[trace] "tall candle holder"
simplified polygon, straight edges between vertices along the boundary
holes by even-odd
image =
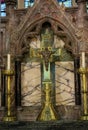
[[[14,107],[16,106],[13,106],[12,101],[13,101],[12,98],[11,84],[11,79],[14,74],[13,69],[12,71],[10,67],[11,63],[11,56],[9,53],[7,56],[7,69],[3,71],[4,76],[5,74],[6,84],[6,89],[5,87],[6,91],[5,95],[6,105],[5,103],[6,107],[5,110],[5,114],[3,118],[3,121],[15,121],[16,119],[16,115],[14,109],[13,111],[13,107]]]
[[[81,120],[88,120],[88,106],[87,101],[88,103],[87,99],[88,101],[87,96],[87,92],[88,94],[87,87],[87,83],[86,74],[88,73],[88,69],[83,67],[79,69],[79,72],[82,78],[82,89],[81,87],[82,100],[83,110],[82,111]]]
[[[11,79],[14,74],[15,73],[11,70],[4,70],[3,73],[4,74],[6,79],[7,84],[6,88],[7,86],[6,90],[6,94],[5,98],[6,102],[6,109],[4,110],[6,110],[5,114],[3,118],[3,121],[15,121],[16,119],[16,114],[15,116],[13,109],[12,111],[12,107],[11,102],[12,102],[11,95]]]

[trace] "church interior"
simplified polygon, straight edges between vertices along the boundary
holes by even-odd
[[[3,130],[53,130],[88,130],[88,79],[87,81],[88,75],[88,60],[87,62],[88,54],[88,0],[0,0],[0,129]]]

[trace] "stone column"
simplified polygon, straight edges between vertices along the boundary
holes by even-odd
[[[16,0],[5,0],[6,6],[6,14],[7,18],[6,29],[6,49],[7,53],[10,52],[11,47],[10,49],[11,41],[11,36],[13,28],[14,26],[15,28],[15,15],[14,14],[15,10],[14,12],[16,5]]]
[[[17,107],[20,107],[21,105],[21,59],[18,55],[18,57],[16,57],[15,62],[15,103]]]
[[[77,17],[78,21],[76,22],[79,24],[77,24],[79,28],[85,27],[84,26],[84,15],[85,15],[87,11],[86,6],[86,0],[77,0],[78,8],[78,13]]]
[[[75,104],[77,105],[81,105],[81,84],[80,81],[81,83],[80,78],[80,73],[79,75],[78,70],[80,67],[80,58],[79,57],[75,57],[74,61],[74,65],[75,77]]]
[[[23,9],[24,7],[24,0],[18,0],[18,7],[17,5],[18,9]]]

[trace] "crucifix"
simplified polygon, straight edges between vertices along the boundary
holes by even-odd
[[[46,121],[51,120],[57,120],[57,115],[52,102],[51,98],[52,84],[51,78],[50,74],[51,76],[50,68],[51,62],[55,62],[53,60],[53,55],[54,57],[56,53],[57,56],[57,49],[48,47],[47,47],[40,49],[36,49],[30,48],[30,57],[33,58],[39,58],[41,62],[42,59],[43,67],[43,80],[42,82],[43,92],[45,96],[44,99],[43,107],[37,119],[38,120]],[[60,55],[59,53],[58,56]]]
[[[43,96],[42,98],[44,99],[42,105],[42,109],[38,116],[37,120],[45,121],[56,120],[58,119],[54,106],[54,105],[51,98],[52,98],[52,94],[51,94],[53,90],[52,91],[53,85],[53,83],[51,77],[51,72],[52,74],[50,67],[51,69],[51,63],[56,61],[57,57],[61,56],[60,55],[59,53],[61,49],[62,48],[55,48],[53,47],[54,37],[53,33],[51,29],[51,28],[48,27],[44,29],[41,34],[41,43],[40,48],[36,48],[30,47],[30,59],[34,59],[36,61],[40,61],[38,62],[42,63],[43,68],[42,73],[42,90]]]

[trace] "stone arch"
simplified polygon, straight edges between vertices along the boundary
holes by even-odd
[[[65,34],[67,30],[67,29],[63,23],[59,22],[56,21],[56,25],[58,26],[55,27],[54,27],[53,26],[54,21],[55,23],[55,19],[46,17],[42,18],[44,19],[40,19],[36,21],[36,19],[34,23],[33,24],[32,22],[30,26],[25,26],[25,28],[23,32],[24,36],[23,34],[20,38],[21,40],[21,44],[20,44],[22,47],[22,42],[24,38],[25,36],[29,36],[30,37],[32,30],[35,30],[34,36],[35,35],[36,35],[40,33],[42,25],[46,22],[49,22],[50,23],[52,28],[53,28],[54,32],[54,34],[58,35],[57,30],[57,28],[56,27],[58,27],[60,28],[60,29],[64,34],[65,36]],[[54,90],[53,91],[52,95],[54,95],[53,98],[55,96],[54,94],[55,88],[51,88]],[[40,27],[39,28],[39,30],[36,29],[35,25],[36,26]],[[68,37],[68,34],[70,38],[69,31],[68,29],[68,33],[66,34]],[[71,38],[71,41],[75,41],[74,36],[72,40]],[[72,49],[71,52],[73,53]],[[53,102],[56,100],[54,99],[53,99],[54,101]],[[67,45],[66,48],[67,50]],[[37,30],[37,32],[35,31]],[[22,37],[23,35],[24,37]],[[33,29],[33,28],[34,28],[35,29]],[[26,30],[26,31],[25,32],[25,30]],[[53,66],[53,68],[54,68],[54,67]]]
[[[70,48],[71,46],[66,45],[68,46],[65,47],[73,50],[72,51],[72,53],[76,53],[77,47],[76,49],[77,45],[77,40],[75,34],[74,35],[75,30],[73,28],[73,30],[67,27],[66,26],[63,22],[62,20],[62,22],[58,20],[54,19],[56,18],[50,17],[44,17],[40,18],[30,23],[31,24],[24,26],[26,27],[22,29],[24,30],[20,33],[21,32],[18,32],[18,36],[19,38],[17,44],[20,44],[16,47],[19,47],[21,50],[23,40],[25,36],[29,35],[31,31],[34,27],[36,27],[35,32],[34,36],[35,35],[40,33],[40,29],[41,29],[43,23],[45,22],[49,22],[50,23],[52,28],[54,31],[54,32],[56,35],[63,35],[67,37],[68,37],[68,38],[72,43],[72,47],[73,48]],[[59,34],[58,33],[57,27],[58,28],[62,29],[61,30],[59,33]],[[60,34],[61,33],[63,34]]]
[[[72,45],[70,46],[66,45],[66,48],[68,48],[72,50],[72,53],[76,53],[77,49],[77,42],[78,44],[77,38],[75,32],[76,34],[76,29],[70,20],[65,13],[65,10],[58,5],[60,4],[57,4],[56,0],[55,1],[51,0],[47,1],[48,0],[42,1],[44,0],[36,0],[34,6],[32,8],[28,8],[27,12],[25,16],[23,16],[23,19],[12,34],[12,42],[11,40],[12,46],[14,46],[18,52],[15,53],[21,53],[22,51],[22,46],[24,38],[26,35],[30,34],[31,31],[34,27],[35,29],[36,36],[38,34],[39,34],[41,28],[43,23],[47,21],[51,23],[52,29],[53,29],[55,34],[61,35],[63,34],[62,32],[58,34],[58,32],[57,28],[61,29],[60,31],[64,30],[63,31],[65,36],[69,38],[72,43]],[[25,44],[26,46],[26,43]]]
[[[13,44],[14,44],[15,41],[17,43],[13,46],[17,45],[16,46],[17,49],[15,50],[18,50],[17,54],[21,54],[22,56],[23,52],[23,51],[27,51],[27,42],[24,43],[24,39],[27,37],[30,37],[30,35],[38,35],[40,32],[42,25],[44,22],[48,22],[50,23],[53,30],[54,30],[54,34],[59,35],[63,35],[67,37],[69,37],[67,38],[71,40],[68,40],[72,42],[71,45],[71,46],[67,44],[66,47],[66,49],[71,51],[72,54],[75,53],[77,48],[74,47],[77,47],[77,40],[75,34],[75,29],[72,25],[70,21],[69,23],[69,20],[67,20],[65,15],[63,15],[63,18],[59,19],[58,17],[50,16],[42,15],[44,16],[39,16],[37,19],[36,16],[31,19],[29,19],[29,15],[26,20],[24,18],[23,22],[23,26],[21,26],[21,24],[15,29],[17,29],[16,34],[18,35],[14,35],[12,40],[14,40]],[[66,20],[66,23],[63,22]],[[15,39],[16,36],[16,40],[13,39]],[[68,23],[68,27],[67,25]],[[59,34],[58,32],[59,30]],[[27,14],[28,16],[28,13]],[[22,48],[23,47],[25,48]]]

